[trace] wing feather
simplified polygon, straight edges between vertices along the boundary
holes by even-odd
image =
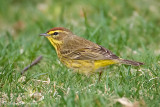
[[[115,55],[110,51],[101,46],[100,45],[98,49],[97,47],[95,48],[84,48],[71,51],[67,50],[63,51],[64,52],[61,52],[63,56],[63,57],[74,60],[99,60],[114,59],[118,59],[119,57]]]
[[[80,37],[72,35],[71,37],[66,39],[63,44],[62,50],[60,50],[61,56],[68,59],[77,60],[101,60],[112,59],[116,59],[120,58],[107,49],[90,41]]]

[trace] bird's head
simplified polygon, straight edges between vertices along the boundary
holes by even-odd
[[[47,37],[54,47],[58,44],[60,44],[65,40],[63,39],[67,38],[72,35],[72,32],[69,30],[65,28],[61,27],[56,27],[54,28],[53,28],[49,30],[45,33],[40,34],[40,36],[44,36]]]

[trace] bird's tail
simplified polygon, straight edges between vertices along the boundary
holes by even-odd
[[[137,66],[143,65],[145,64],[141,62],[131,61],[132,60],[119,59],[120,63],[124,64]]]

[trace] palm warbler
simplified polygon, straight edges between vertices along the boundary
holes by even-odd
[[[99,69],[106,67],[107,65],[116,64],[125,64],[132,65],[136,66],[143,65],[143,63],[139,62],[122,59],[117,56],[114,54],[109,50],[103,47],[92,42],[81,37],[77,36],[67,29],[62,27],[56,27],[51,29],[45,33],[39,35],[47,37],[48,39],[54,47],[57,53],[59,60],[65,65],[69,68],[84,74],[89,75],[95,72],[100,71]],[[100,73],[101,75],[101,72]]]

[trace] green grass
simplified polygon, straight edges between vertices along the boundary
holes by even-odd
[[[160,106],[160,28],[160,5],[159,0],[100,0],[83,0],[75,1],[71,0],[59,1],[45,0],[34,0],[30,1],[24,0],[1,0],[0,3],[0,106],[17,106],[21,105],[32,106],[66,106],[70,107],[75,106],[87,107],[98,106],[123,106],[122,102],[117,102],[116,99],[127,101],[123,98],[127,99],[130,104],[143,106],[154,107]],[[69,28],[76,34],[92,41],[109,49],[117,55],[123,58],[144,62],[145,65],[138,67],[122,65],[115,65],[109,66],[104,72],[100,83],[98,81],[98,73],[89,77],[80,74],[74,73],[61,64],[59,62],[55,50],[46,38],[37,36],[41,33],[43,33],[53,27],[57,27],[59,26]],[[42,54],[43,58],[41,62],[27,71],[22,78],[20,74],[23,68],[30,64],[34,59]]]

